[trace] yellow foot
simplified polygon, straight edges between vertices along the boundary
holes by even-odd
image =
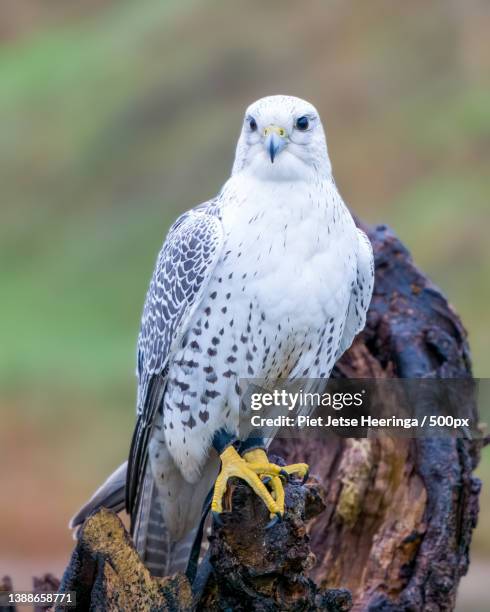
[[[283,467],[270,463],[265,452],[261,449],[252,450],[244,454],[243,458],[238,454],[234,447],[230,446],[221,454],[222,468],[215,484],[211,508],[214,519],[220,523],[219,515],[223,509],[222,502],[229,478],[236,477],[243,479],[263,501],[270,513],[272,519],[267,528],[279,521],[284,513],[284,489],[281,479],[287,479],[290,475],[297,473],[305,479],[308,474],[308,466],[304,464],[296,464]],[[271,488],[271,493],[264,484],[269,484]]]
[[[284,514],[285,510],[284,506],[285,496],[283,484],[281,478],[274,476],[268,481],[268,475],[264,471],[265,478],[264,480],[266,484],[269,484],[272,490],[272,495],[279,508],[280,516]],[[243,454],[243,458],[248,462],[255,465],[266,465],[280,467],[273,464],[269,463],[267,455],[263,449],[256,449]],[[306,463],[298,463],[281,467],[281,470],[287,474],[288,478],[294,474],[298,474],[305,482],[308,477],[309,467]]]

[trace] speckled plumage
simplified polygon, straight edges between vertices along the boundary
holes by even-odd
[[[212,273],[200,304],[188,321],[187,329],[169,367],[162,414],[159,419],[162,429],[158,437],[167,447],[186,480],[193,482],[199,478],[214,432],[223,427],[232,432],[237,419],[240,378],[324,378],[328,376],[339,352],[352,290],[350,285],[356,282],[356,266],[354,254],[348,252],[348,243],[357,232],[335,189],[327,185],[299,186],[291,194],[289,185],[280,183],[261,188],[270,202],[266,207],[257,194],[257,186],[244,184],[241,178],[229,182],[219,197],[220,217],[224,232],[222,252]],[[324,240],[330,232],[332,239]]]
[[[155,553],[146,557],[153,569],[171,554],[174,543],[184,538],[195,527],[204,497],[217,474],[219,462],[210,444],[215,433],[224,428],[233,434],[239,408],[239,378],[328,378],[335,362],[364,325],[373,285],[373,263],[370,243],[354,223],[335,186],[320,119],[314,107],[296,98],[278,96],[260,100],[247,110],[232,175],[215,199],[185,214],[171,227],[159,257],[146,299],[138,345],[138,417],[129,464],[127,504],[132,515],[134,537],[142,555],[149,548]],[[288,134],[287,144],[272,165],[264,149],[261,131],[268,125],[282,125]],[[170,545],[165,555],[159,552],[152,527],[161,529],[164,522]],[[308,116],[310,128],[307,134],[295,129],[295,120],[301,115]],[[150,518],[150,506],[157,504],[161,519]],[[259,127],[251,129],[250,116]]]

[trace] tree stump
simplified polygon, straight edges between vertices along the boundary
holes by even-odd
[[[341,586],[352,590],[354,610],[413,611],[454,610],[459,579],[467,572],[472,531],[476,525],[480,482],[472,473],[478,462],[482,441],[452,438],[386,439],[334,439],[330,442],[282,440],[274,442],[272,448],[291,462],[306,461],[327,492],[327,511],[317,518],[311,530],[312,548],[319,560],[311,575],[323,587]],[[458,317],[439,290],[416,268],[407,250],[388,228],[381,226],[373,229],[365,228],[372,242],[375,256],[376,280],[366,328],[336,366],[333,376],[352,378],[471,378],[471,364],[465,331]],[[470,395],[465,399],[469,413],[476,410],[474,397]]]
[[[222,514],[222,525],[214,527],[210,540],[210,548],[204,562],[204,567],[208,562],[210,571],[197,608],[205,612],[229,611],[273,611],[277,610],[311,612],[318,610],[341,612],[350,610],[352,605],[351,594],[345,589],[321,589],[307,576],[315,561],[310,548],[310,542],[306,527],[306,523],[325,509],[323,489],[313,482],[305,486],[298,483],[288,483],[285,487],[286,497],[285,501],[286,511],[283,521],[268,530],[266,526],[270,518],[262,501],[241,481],[235,480],[231,498],[233,511]],[[284,463],[279,458],[273,457],[274,463]]]
[[[315,612],[321,610],[333,612],[348,612],[352,604],[350,592],[342,589],[320,589],[307,575],[315,560],[310,549],[306,523],[324,509],[322,489],[313,483],[306,486],[292,481],[285,486],[287,514],[286,519],[268,530],[269,515],[264,506],[248,486],[235,479],[230,495],[234,511],[222,513],[223,525],[215,527],[210,538],[210,548],[200,567],[197,582],[201,585],[192,592],[188,579],[182,574],[164,578],[152,578],[142,563],[120,519],[110,511],[103,509],[88,519],[81,530],[78,541],[60,587],[63,592],[74,591],[76,595],[76,610],[96,610],[100,612],[133,611],[161,611],[184,612],[190,610],[209,612],[233,610],[237,612],[268,611]]]

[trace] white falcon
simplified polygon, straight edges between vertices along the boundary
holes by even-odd
[[[186,564],[191,539],[199,522],[204,501],[213,484],[212,511],[219,516],[228,479],[233,476],[244,479],[264,502],[273,518],[284,513],[284,495],[280,475],[307,472],[305,463],[282,468],[270,463],[260,439],[236,443],[241,379],[328,378],[334,364],[364,326],[373,286],[373,254],[368,238],[356,226],[335,185],[320,116],[312,105],[292,96],[272,96],[258,100],[246,110],[231,176],[217,196],[184,214],[172,225],[159,255],[146,298],[138,343],[138,384],[137,421],[128,463],[121,466],[71,522],[75,527],[101,505],[118,510],[126,503],[136,548],[152,573],[161,576]]]

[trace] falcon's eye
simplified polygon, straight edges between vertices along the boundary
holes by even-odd
[[[256,121],[253,117],[249,119],[249,126],[251,131],[256,131],[257,129],[257,125]]]
[[[309,125],[309,120],[307,116],[302,116],[297,119],[296,124],[296,128],[301,131],[304,131],[308,129]]]

